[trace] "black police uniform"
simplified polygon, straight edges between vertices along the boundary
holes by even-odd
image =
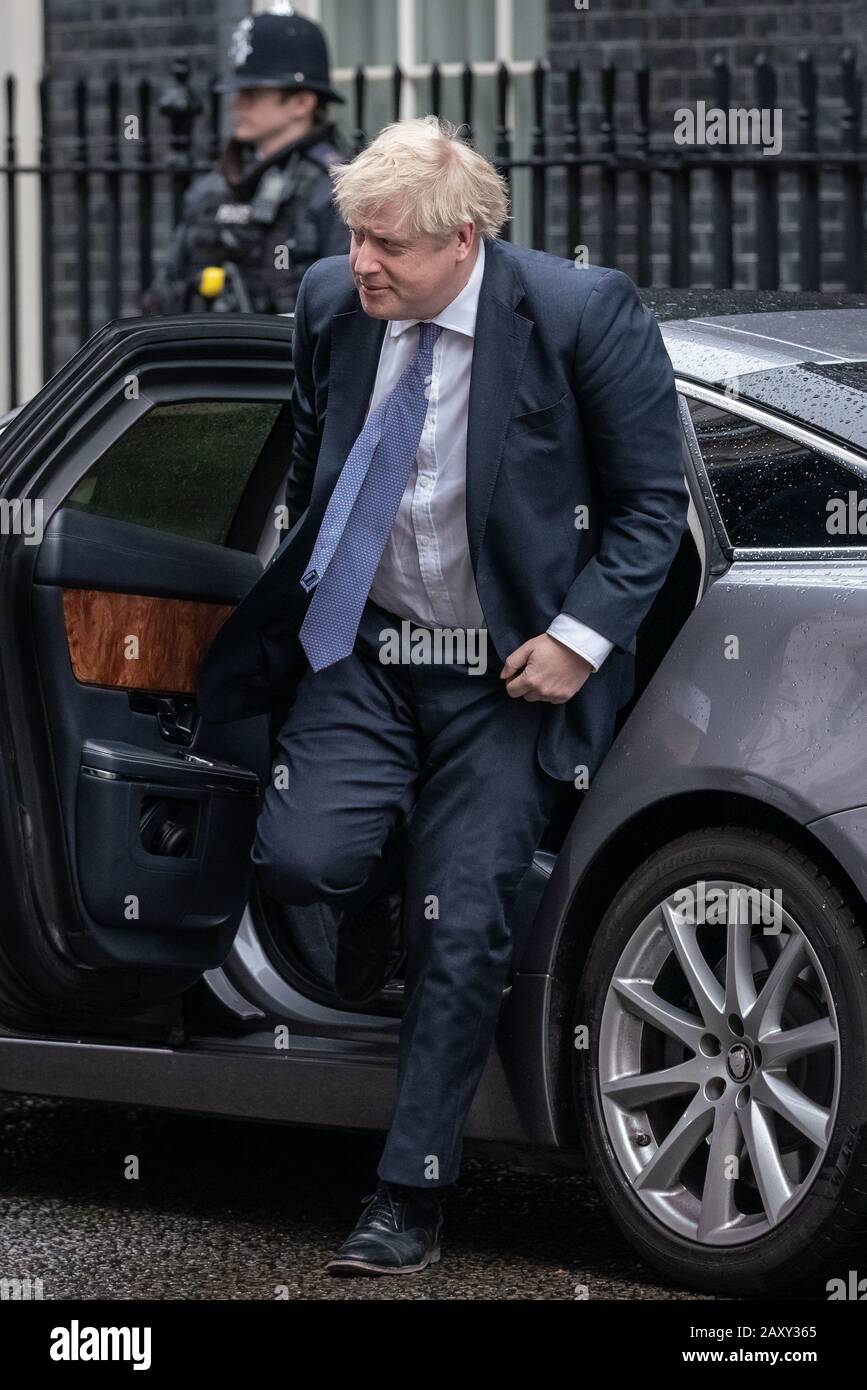
[[[261,312],[292,312],[305,269],[320,257],[348,253],[351,238],[334,205],[329,166],[343,159],[332,125],[320,122],[307,134],[260,160],[251,144],[230,138],[218,168],[196,179],[184,194],[181,218],[152,286],[141,298],[144,313],[167,313],[206,310],[210,305],[197,292],[202,269],[216,265],[226,269],[225,291],[212,301],[214,310],[240,309]],[[344,100],[330,85],[327,49],[322,31],[313,22],[293,13],[262,13],[243,19],[234,32],[230,52],[235,64],[234,74],[217,85],[220,91],[269,86],[289,90],[314,90],[332,102]]]

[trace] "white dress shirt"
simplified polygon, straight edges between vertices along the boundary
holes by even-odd
[[[429,402],[420,442],[397,513],[370,590],[370,600],[387,610],[427,627],[484,628],[485,624],[472,569],[466,525],[466,454],[468,403],[477,309],[485,262],[484,241],[480,239],[476,261],[466,286],[431,322],[443,326],[434,348]],[[418,319],[388,321],[368,412],[390,393],[418,349]],[[585,658],[595,671],[611,650],[614,643],[570,615],[560,614],[549,624],[548,633]]]

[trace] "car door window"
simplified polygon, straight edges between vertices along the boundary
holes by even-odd
[[[65,506],[204,541],[225,544],[241,498],[283,408],[282,402],[254,400],[234,401],[205,400],[158,405],[145,414],[95,462],[66,499]]]
[[[690,410],[717,504],[733,547],[814,547],[867,546],[867,475],[815,447],[792,439],[758,422],[702,401],[689,399]]]

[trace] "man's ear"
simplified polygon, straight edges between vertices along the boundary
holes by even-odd
[[[459,236],[465,252],[465,256],[469,254],[473,243],[473,235],[476,230],[473,223],[466,223],[459,229]],[[468,233],[466,229],[470,229]]]

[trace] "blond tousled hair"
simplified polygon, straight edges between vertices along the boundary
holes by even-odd
[[[464,223],[472,220],[482,238],[494,239],[508,218],[509,201],[506,182],[490,161],[468,144],[453,124],[431,115],[394,123],[384,127],[370,145],[350,162],[334,166],[331,171],[338,211],[346,224],[357,226],[370,222],[385,203],[394,203],[400,228],[411,235],[427,234],[444,241]]]

